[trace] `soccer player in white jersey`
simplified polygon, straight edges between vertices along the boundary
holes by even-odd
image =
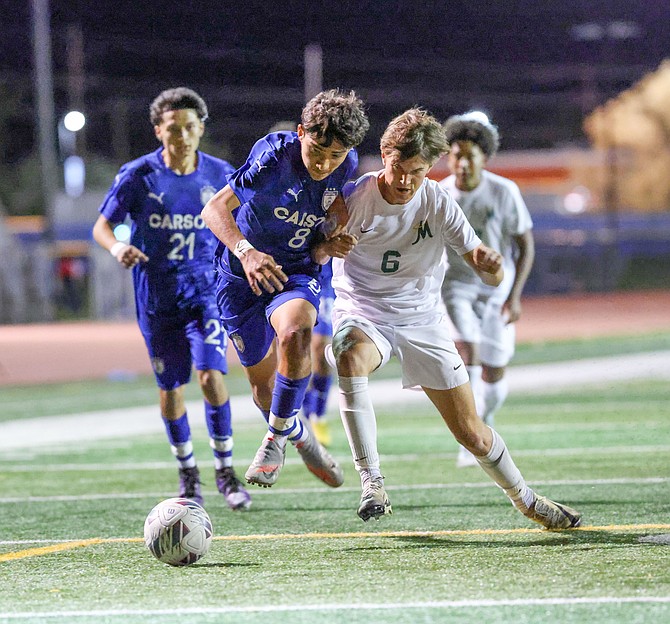
[[[485,244],[502,253],[505,278],[496,289],[482,283],[475,271],[458,260],[458,254],[451,248],[447,249],[448,266],[442,295],[455,330],[456,345],[467,367],[478,413],[487,425],[493,426],[495,414],[507,398],[508,388],[505,370],[515,352],[515,323],[521,315],[521,295],[534,261],[534,243],[531,218],[517,185],[512,181],[483,169],[488,161],[496,152],[499,145],[498,131],[481,112],[449,117],[444,127],[450,150],[447,159],[452,174],[440,182],[457,201],[477,234]],[[476,459],[462,446],[456,463],[460,467],[477,465]]]
[[[366,174],[343,189],[349,217],[342,235],[358,239],[354,247],[343,257],[333,258],[333,285],[336,295],[333,312],[333,339],[332,350],[339,377],[341,415],[363,490],[357,514],[365,521],[391,513],[391,505],[384,488],[377,446],[376,416],[368,391],[368,376],[395,355],[401,363],[403,387],[420,387],[434,404],[457,441],[472,452],[485,472],[495,481],[521,513],[551,530],[579,526],[580,513],[537,494],[526,484],[501,437],[478,417],[465,366],[450,336],[440,292],[445,270],[444,249],[452,246],[485,283],[495,287],[503,280],[502,257],[498,252],[482,244],[457,203],[435,182],[426,178],[429,169],[448,148],[442,126],[424,110],[410,109],[390,122],[381,139],[383,170]],[[312,256],[319,262],[328,261],[324,245],[316,244]]]

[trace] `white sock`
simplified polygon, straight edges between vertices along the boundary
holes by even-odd
[[[484,406],[483,399],[484,399],[483,394],[482,365],[471,365],[466,367],[470,379],[470,383],[474,398],[476,410],[478,415],[482,416]]]
[[[535,500],[535,492],[527,486],[523,477],[513,461],[504,441],[496,431],[491,429],[493,437],[491,449],[485,457],[477,457],[478,462],[482,468],[506,494],[516,508],[523,511],[529,508]]]
[[[503,404],[509,392],[509,386],[506,377],[504,377],[498,381],[493,383],[485,382],[482,383],[483,393],[483,406],[480,415],[483,421],[492,428],[494,421],[494,415]]]
[[[269,426],[269,436],[273,436],[276,442],[281,446],[285,445],[288,437],[295,435],[296,432],[301,432],[301,429],[297,428],[297,420],[296,416],[291,416],[288,418],[282,418],[277,416],[270,411],[268,422]]]
[[[339,403],[341,417],[352,453],[357,471],[368,470],[371,475],[380,475],[380,462],[377,447],[377,425],[373,406],[368,391],[368,377],[339,377]]]

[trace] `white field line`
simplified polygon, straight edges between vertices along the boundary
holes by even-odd
[[[140,408],[122,409],[63,416],[56,416],[17,420],[0,423],[0,437],[3,453],[25,447],[30,449],[95,439],[99,440],[137,435],[162,433],[163,428],[155,405]],[[670,351],[659,352],[526,366],[511,366],[507,374],[511,393],[530,394],[604,383],[613,383],[638,379],[670,379]],[[378,407],[421,401],[428,403],[424,393],[403,389],[398,379],[375,381],[373,376],[369,387],[373,402]],[[246,421],[261,423],[259,413],[249,395],[231,397],[234,424]],[[202,422],[203,405],[201,401],[189,401],[187,406],[195,427]],[[338,399],[337,392],[331,392],[329,407],[336,410]]]
[[[399,611],[433,609],[461,609],[544,606],[599,605],[645,604],[670,604],[670,596],[604,596],[597,597],[494,599],[478,599],[460,600],[399,602],[389,603],[343,603],[327,605],[319,604],[263,605],[209,607],[178,608],[174,609],[116,609],[77,611],[57,611],[26,613],[0,612],[0,619],[63,619],[82,617],[88,618],[142,616],[187,616],[192,615],[244,613],[329,613],[345,611]]]
[[[64,502],[70,502],[100,500],[118,500],[159,499],[168,497],[170,492],[137,492],[133,493],[119,493],[97,494],[7,497],[0,497],[0,505],[5,504],[9,505],[33,503]],[[658,477],[636,478],[621,477],[623,478],[590,479],[532,480],[527,483],[533,487],[552,487],[561,486],[565,487],[586,486],[591,487],[611,485],[636,485],[643,486],[670,483],[670,477]],[[448,490],[495,488],[495,484],[490,481],[476,482],[437,484],[430,483],[398,485],[389,484],[384,487],[389,491]],[[254,497],[271,495],[276,496],[285,495],[292,496],[312,493],[331,493],[333,489],[324,487],[300,488],[287,488],[275,487],[271,489],[256,489],[252,491]],[[344,486],[337,489],[338,493],[360,493],[360,486]],[[203,494],[214,494],[214,490],[203,489]],[[0,544],[11,543],[0,540]]]
[[[161,461],[159,462],[127,462],[107,463],[21,464],[12,464],[1,467],[0,473],[23,473],[38,472],[42,473],[75,472],[99,472],[116,471],[161,470],[175,468],[175,461]],[[590,447],[523,449],[514,449],[512,453],[514,457],[559,456],[606,455],[628,455],[670,453],[670,444],[637,445]],[[457,456],[457,450],[447,452],[431,453],[380,454],[381,461],[385,464],[396,462],[452,460]],[[341,463],[351,462],[351,455],[332,454],[334,458]],[[284,465],[302,465],[302,460],[297,457],[287,457]],[[235,457],[235,463],[244,466],[250,464],[252,457]],[[445,428],[445,440],[450,440],[448,433]]]

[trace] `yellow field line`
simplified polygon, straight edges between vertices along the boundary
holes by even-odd
[[[416,531],[385,531],[338,533],[328,532],[261,534],[215,536],[213,539],[219,541],[250,541],[304,539],[337,539],[431,537],[500,535],[537,533],[547,534],[562,533],[565,531],[549,532],[540,528],[518,528],[514,529],[482,529],[460,530]],[[62,543],[3,554],[0,554],[0,563],[30,557],[40,556],[99,544],[112,543],[131,543],[144,542],[143,538],[135,537],[133,538],[96,538]],[[631,525],[611,525],[578,527],[564,532],[590,532],[659,530],[670,531],[670,524],[635,524]]]
[[[547,534],[556,532],[538,528],[519,528],[515,529],[483,529],[461,530],[415,531],[386,531],[339,533],[308,533],[292,534],[288,533],[278,534],[261,534],[214,536],[213,540],[230,541],[248,541],[270,539],[275,540],[294,539],[299,538],[316,539],[370,538],[379,537],[386,538],[465,536],[541,533]],[[664,530],[670,530],[670,524],[642,524],[638,525],[614,525],[578,527],[567,532],[584,531],[588,532],[595,531]]]
[[[40,556],[44,555],[88,546],[104,542],[106,540],[99,538],[94,538],[90,539],[61,543],[43,547],[33,548],[15,552],[0,554],[0,562],[12,561],[28,557]]]

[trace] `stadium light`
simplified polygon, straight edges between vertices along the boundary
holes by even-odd
[[[85,162],[77,153],[77,133],[84,128],[86,121],[85,115],[79,111],[73,110],[66,114],[58,125],[58,140],[61,158],[63,159],[63,175],[66,194],[71,197],[78,197],[83,194],[85,182]]]
[[[68,131],[73,132],[77,132],[83,128],[86,122],[86,118],[84,114],[79,111],[74,110],[69,112],[64,116],[63,121],[64,126]]]

